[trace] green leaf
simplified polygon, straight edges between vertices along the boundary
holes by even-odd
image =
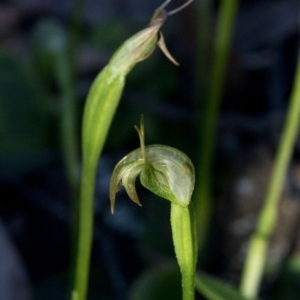
[[[207,300],[250,300],[248,299],[243,296],[236,290],[232,287],[224,283],[219,280],[201,272],[197,272],[195,278],[195,283],[196,289],[199,293],[207,298]],[[253,300],[255,299],[250,299]]]

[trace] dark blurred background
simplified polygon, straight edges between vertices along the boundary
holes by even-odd
[[[76,130],[78,142],[80,138],[80,121],[85,99],[92,81],[121,43],[147,25],[154,9],[162,3],[158,0],[87,0],[83,1],[51,0],[0,0],[0,250],[0,300],[28,300],[67,299],[70,285],[71,221],[72,194],[65,169],[61,126],[63,86],[58,78],[68,65],[63,62],[74,55],[72,78],[77,121]],[[264,197],[292,86],[299,44],[299,0],[241,0],[229,59],[219,120],[214,175],[214,205],[213,220],[209,236],[208,249],[203,269],[234,285],[238,282],[248,240]],[[172,54],[180,63],[180,67],[173,66],[158,49],[148,60],[137,65],[128,78],[126,87],[109,135],[98,169],[95,208],[95,233],[91,268],[90,299],[128,299],[142,274],[152,267],[162,267],[174,262],[169,221],[169,204],[153,196],[142,188],[138,187],[143,208],[135,206],[123,191],[118,193],[115,216],[110,215],[108,192],[109,181],[114,165],[126,154],[140,145],[133,126],[138,123],[141,112],[145,115],[146,143],[166,144],[186,152],[193,160],[197,158],[196,146],[195,105],[195,90],[199,84],[194,67],[197,60],[197,35],[202,28],[198,28],[197,0],[193,4],[179,14],[168,19],[163,29],[167,46]],[[286,180],[280,207],[280,221],[273,237],[268,258],[267,273],[262,289],[264,299],[300,299],[300,233],[299,228],[300,204],[299,200],[300,188],[299,139]],[[164,299],[180,299],[176,286],[168,295]],[[67,48],[68,42],[73,35],[76,50]],[[183,1],[175,0],[170,4],[170,9],[177,7]],[[218,1],[214,1],[213,21],[218,10]],[[73,10],[76,3],[83,8]]]

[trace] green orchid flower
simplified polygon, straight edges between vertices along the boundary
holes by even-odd
[[[194,213],[190,201],[194,187],[195,177],[194,167],[190,159],[182,152],[174,148],[162,145],[155,145],[145,146],[144,121],[142,116],[141,118],[140,127],[135,127],[138,133],[140,140],[140,148],[131,152],[120,161],[116,166],[111,177],[110,186],[110,191],[111,211],[114,212],[115,200],[116,194],[120,189],[123,184],[130,199],[137,204],[141,206],[135,187],[136,178],[139,177],[142,185],[157,195],[171,202],[171,220],[172,234],[176,257],[182,274],[183,300],[190,300],[194,299],[194,280],[197,257],[197,245],[196,241]]]
[[[183,206],[188,206],[194,188],[195,176],[194,167],[190,159],[183,152],[171,147],[163,145],[156,145],[145,146],[144,123],[142,116],[140,127],[135,126],[140,138],[140,148],[131,152],[118,163],[114,169],[110,183],[110,189],[111,211],[114,212],[115,198],[116,192],[120,189],[123,184],[128,195],[132,201],[141,206],[135,187],[136,178],[139,176],[143,186],[155,194],[176,204]]]

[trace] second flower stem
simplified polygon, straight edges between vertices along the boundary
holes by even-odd
[[[273,171],[271,175],[270,183],[265,202],[259,217],[257,228],[252,237],[250,243],[249,250],[242,276],[241,291],[244,295],[250,298],[254,297],[258,294],[259,287],[263,274],[269,242],[272,233],[276,224],[277,218],[278,203],[281,196],[283,184],[290,161],[296,140],[297,134],[299,130],[300,116],[300,53],[299,55],[297,69],[294,82],[294,87],[292,91],[290,103],[286,116],[286,121],[279,146],[278,152],[276,157]]]

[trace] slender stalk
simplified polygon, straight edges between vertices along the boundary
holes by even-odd
[[[297,68],[295,76],[293,88],[282,135],[271,176],[270,182],[264,205],[260,214],[256,230],[251,238],[249,249],[242,276],[241,287],[241,292],[246,296],[250,298],[256,296],[258,292],[260,283],[262,279],[269,242],[277,220],[278,203],[281,196],[283,184],[294,147],[299,129],[300,115],[300,55],[299,53]]]
[[[61,100],[60,132],[61,144],[63,155],[63,160],[66,177],[69,185],[70,195],[70,246],[71,250],[70,273],[70,282],[73,282],[74,270],[74,264],[76,249],[77,234],[78,214],[78,203],[80,178],[79,165],[80,161],[79,154],[79,145],[77,111],[76,98],[73,81],[74,75],[71,66],[71,58],[68,54],[68,50],[66,44],[55,53],[55,66],[58,82],[60,88]]]
[[[57,71],[62,94],[62,115],[61,120],[62,142],[67,176],[72,192],[72,202],[76,202],[78,198],[79,182],[79,173],[78,169],[79,161],[79,142],[77,130],[77,117],[76,96],[74,88],[74,83],[76,79],[76,74],[75,69],[77,59],[76,54],[78,46],[82,23],[81,16],[84,3],[84,0],[74,0],[73,3],[71,19],[70,36],[68,46],[68,50],[64,48],[57,57],[56,67]]]
[[[61,90],[62,98],[61,132],[62,142],[67,179],[71,188],[72,202],[76,202],[78,197],[79,183],[79,173],[78,169],[79,163],[79,142],[77,130],[77,117],[76,96],[74,88],[74,84],[76,76],[75,70],[76,60],[76,53],[78,46],[81,24],[81,16],[84,0],[75,0],[73,6],[71,21],[70,36],[68,46],[60,48],[56,55],[56,69],[58,81]]]
[[[194,212],[188,207],[183,207],[177,204],[171,203],[171,223],[173,239],[174,246],[177,259],[181,271],[182,279],[182,286],[183,300],[194,300],[195,280],[195,272],[197,252],[197,247],[195,229],[195,225],[193,216]]]
[[[76,98],[74,89],[72,71],[70,57],[68,57],[66,49],[65,48],[62,54],[57,57],[56,65],[61,91],[61,143],[63,152],[65,172],[69,184],[70,192],[70,244],[71,250],[70,273],[70,283],[74,281],[75,265],[76,248],[78,228],[79,188],[80,183],[79,160],[79,141],[77,123],[77,111]]]
[[[78,197],[79,173],[78,167],[79,165],[79,149],[77,129],[76,109],[75,96],[69,60],[67,56],[66,48],[56,55],[56,67],[58,80],[60,87],[62,96],[61,119],[61,136],[66,174],[71,190],[72,197],[73,199]]]
[[[78,131],[77,116],[77,99],[75,91],[76,82],[78,78],[78,70],[77,63],[78,59],[77,54],[78,54],[82,24],[82,19],[84,4],[85,0],[73,0],[72,2],[68,44],[68,57],[66,57],[66,61],[68,61],[68,69],[70,73],[68,77],[70,85],[73,89],[69,92],[73,94],[73,109],[65,112],[66,116],[67,117],[67,114],[73,115],[73,122],[69,122],[69,126],[67,120],[72,118],[66,119],[65,123],[66,132],[68,127],[69,127],[70,135]],[[71,285],[74,280],[75,274],[75,264],[77,248],[78,227],[79,221],[79,190],[80,182],[79,178],[76,178],[76,183],[72,181],[72,194],[70,207],[71,223],[70,221],[71,239],[71,244],[70,279]],[[74,144],[78,142],[80,138],[73,136],[72,140],[74,141],[73,146],[78,152],[79,146]],[[76,151],[77,161],[77,168],[78,170],[79,160],[78,154]],[[77,187],[73,187],[75,183]]]
[[[204,102],[202,108],[201,119],[202,123],[200,127],[198,139],[199,141],[199,158],[197,170],[197,179],[194,195],[195,203],[195,207],[198,223],[197,228],[198,240],[198,244],[200,251],[200,256],[203,249],[206,238],[211,216],[212,208],[212,203],[211,186],[214,152],[216,141],[216,133],[218,114],[224,81],[227,61],[231,43],[234,23],[237,11],[239,0],[221,0],[213,48],[214,53],[213,58],[213,62],[207,95],[205,95]],[[200,99],[195,100],[200,102]]]

